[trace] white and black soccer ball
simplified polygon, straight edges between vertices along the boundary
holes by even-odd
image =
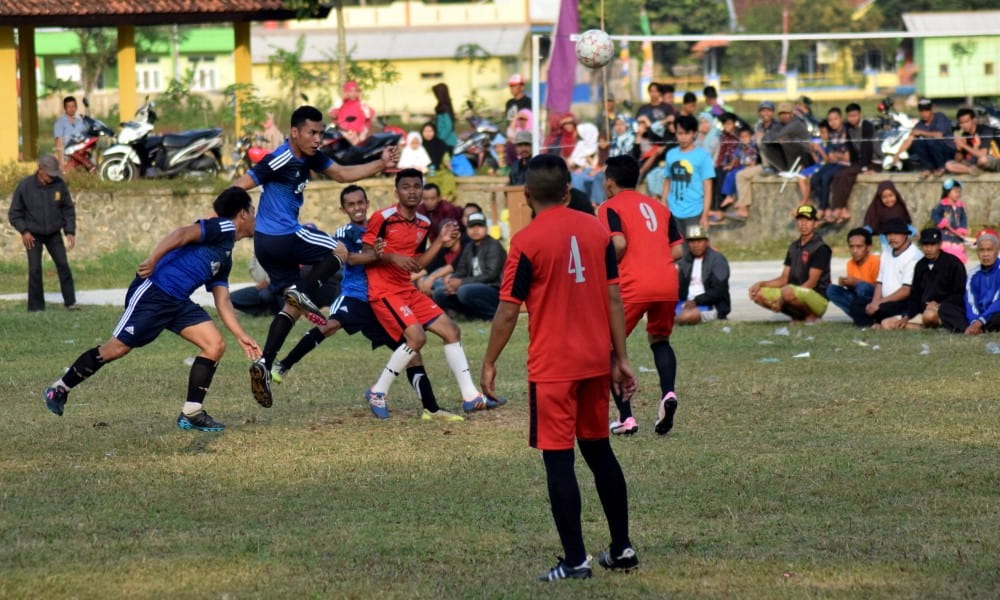
[[[612,60],[615,51],[614,44],[609,35],[602,30],[592,29],[581,34],[577,40],[575,49],[577,60],[583,65],[589,68],[596,69],[606,66]]]

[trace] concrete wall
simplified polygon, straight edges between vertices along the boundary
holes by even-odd
[[[208,215],[214,195],[208,191],[179,196],[168,193],[137,196],[124,191],[115,193],[82,192],[76,195],[78,218],[78,240],[72,258],[94,256],[123,246],[147,250],[172,229]],[[791,214],[799,201],[797,187],[791,183],[782,191],[780,177],[757,177],[754,183],[754,202],[749,220],[742,224],[730,223],[712,228],[712,243],[723,249],[749,246],[772,239],[789,240],[796,235]],[[1000,226],[1000,174],[982,174],[977,177],[962,178],[964,199],[967,209],[971,234],[986,226]],[[326,181],[314,181],[307,187],[305,204],[300,214],[300,222],[312,222],[325,231],[332,231],[347,221],[339,209],[339,193],[344,185]],[[930,209],[938,202],[942,178],[921,180],[918,174],[892,174],[893,180],[903,196],[918,228],[928,225]],[[473,177],[461,180],[456,196],[457,203],[474,202],[482,206],[491,220],[497,222],[504,204],[503,188],[507,178]],[[882,174],[866,174],[859,177],[851,196],[852,222],[838,229],[824,228],[825,237],[843,236],[852,227],[860,225]],[[0,231],[0,261],[19,261],[24,259],[24,250],[19,236],[4,218]],[[392,179],[378,178],[364,182],[374,209],[392,205]],[[239,244],[237,256],[247,256],[252,244]],[[9,197],[3,205],[9,208]]]

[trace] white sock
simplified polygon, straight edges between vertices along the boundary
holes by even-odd
[[[390,387],[400,373],[409,364],[415,352],[404,343],[394,351],[375,384],[371,389],[374,393],[387,393]]]
[[[444,345],[444,353],[448,364],[454,375],[460,389],[463,401],[471,401],[480,395],[473,382],[466,356],[460,342],[453,343]]]
[[[185,402],[182,408],[182,413],[187,416],[193,416],[197,414],[202,411],[202,403]]]
[[[61,388],[65,390],[69,389],[67,385],[64,383],[62,378],[60,378],[49,387],[60,388]]]

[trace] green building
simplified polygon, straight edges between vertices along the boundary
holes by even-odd
[[[914,39],[914,62],[919,70],[915,81],[917,94],[933,98],[1000,97],[1000,15],[1000,11],[968,11],[961,12],[903,13],[903,20],[907,30],[916,33],[963,33],[952,37],[931,37]]]

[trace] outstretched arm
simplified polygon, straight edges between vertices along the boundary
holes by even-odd
[[[339,182],[344,183],[356,181],[372,176],[386,169],[394,167],[398,160],[398,151],[395,146],[384,148],[380,160],[364,164],[347,166],[334,163],[323,172],[332,179]]]
[[[185,245],[197,242],[201,239],[202,232],[200,224],[196,223],[191,225],[178,228],[173,231],[161,240],[146,259],[141,262],[137,269],[137,273],[140,277],[145,278],[151,275],[156,265],[161,258],[169,252]]]
[[[235,337],[248,358],[255,360],[261,356],[261,351],[258,343],[244,331],[239,323],[231,301],[229,289],[223,285],[216,285],[212,290],[215,304],[221,320],[226,327]]]

